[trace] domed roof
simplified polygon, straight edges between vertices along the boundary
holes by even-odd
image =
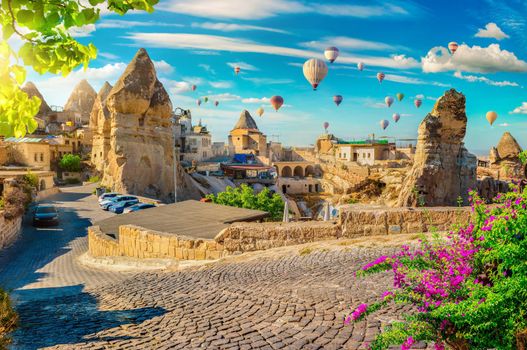
[[[255,121],[247,110],[243,110],[245,111],[242,111],[239,119],[233,129],[251,129],[258,130],[258,127]]]

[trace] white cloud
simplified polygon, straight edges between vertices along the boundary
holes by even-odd
[[[142,46],[166,48],[179,49],[186,49],[207,50],[207,52],[216,51],[245,52],[284,56],[305,58],[318,57],[323,58],[323,53],[318,50],[317,51],[285,47],[268,45],[248,40],[222,36],[197,34],[175,33],[130,33],[126,38],[133,40],[137,45]],[[394,68],[411,68],[418,67],[419,63],[413,58],[402,55],[393,55],[389,57],[361,56],[346,56],[342,55],[338,60],[339,63],[355,64],[359,62],[363,62],[369,66],[378,66]]]
[[[508,127],[511,125],[508,123],[500,123],[502,124],[498,124],[498,126],[503,127]]]
[[[267,78],[247,77],[242,77],[243,80],[251,81],[255,84],[260,85],[270,85],[285,84],[289,84],[294,82],[294,80],[292,79],[279,79]]]
[[[71,27],[68,29],[68,33],[73,37],[77,38],[84,37],[89,37],[96,29],[95,25],[93,24],[88,24],[81,27]]]
[[[290,0],[235,0],[221,1],[199,0],[188,1],[184,0],[170,0],[159,4],[158,8],[162,10],[189,15],[197,17],[210,18],[228,18],[233,19],[256,20],[276,16],[280,14],[303,13],[314,13],[331,16],[342,16],[363,18],[376,17],[397,16],[399,17],[417,13],[417,10],[412,6],[408,5],[412,9],[408,9],[395,5],[381,2],[371,5],[309,4],[302,1]]]
[[[241,97],[240,96],[229,93],[221,93],[223,94],[218,94],[208,95],[209,101],[209,102],[218,101],[237,101],[241,100]]]
[[[109,60],[115,60],[119,58],[120,57],[116,55],[111,53],[105,52],[98,52],[98,57],[102,57]]]
[[[97,92],[106,80],[113,85],[116,81],[123,73],[127,65],[121,61],[119,63],[109,64],[99,68],[88,68],[85,70],[81,69],[71,72],[67,77],[57,76],[53,76],[43,80],[35,79],[35,83],[49,105],[54,105],[63,106],[74,86],[78,84],[82,79],[86,79]]]
[[[256,71],[259,70],[259,69],[252,65],[245,62],[228,62],[227,65],[232,68],[238,67],[242,70]]]
[[[167,91],[172,95],[179,95],[182,93],[191,91],[192,84],[190,82],[184,81],[180,81],[169,79],[160,78],[161,83],[162,83]]]
[[[169,74],[174,72],[175,68],[164,60],[156,61],[154,59],[153,63],[157,73],[165,74]]]
[[[485,29],[479,29],[477,33],[476,32],[475,37],[486,38],[493,38],[499,40],[506,39],[504,38],[509,38],[509,35],[505,34],[497,25],[496,23],[491,22],[491,23],[486,24]]]
[[[385,80],[400,83],[406,84],[425,85],[431,85],[443,87],[449,87],[449,85],[444,83],[436,82],[435,81],[431,82],[425,81],[418,78],[395,74],[385,74]],[[371,77],[374,78],[376,77]]]
[[[97,28],[122,28],[145,27],[183,27],[183,25],[178,23],[169,23],[149,21],[134,21],[111,19],[105,19],[97,24]]]
[[[249,98],[246,98],[242,99],[243,104],[244,103],[251,104],[260,104],[267,103],[271,100],[270,99],[266,97],[258,98],[253,97]]]
[[[509,81],[495,81],[488,78],[484,76],[466,75],[463,75],[460,71],[454,73],[454,77],[461,79],[471,82],[481,82],[485,83],[489,85],[502,87],[507,86],[514,87],[518,87],[519,85],[518,83]]]
[[[230,88],[232,87],[232,83],[229,81],[218,81],[216,82],[209,82],[209,83],[213,88],[222,89]]]
[[[461,44],[454,55],[450,55],[448,51],[445,47],[435,47],[430,50],[427,55],[421,59],[423,71],[432,73],[450,71],[461,71],[477,73],[508,72],[527,72],[527,62],[518,59],[514,53],[506,50],[501,50],[499,44],[492,44],[487,47],[473,46],[471,47],[465,44]]]
[[[279,29],[260,26],[249,25],[245,25],[232,23],[228,23],[216,22],[217,23],[209,22],[198,23],[194,22],[191,26],[195,28],[199,28],[213,30],[228,32],[237,31],[263,31],[279,33],[286,34],[290,34],[287,31]]]
[[[337,37],[326,37],[319,41],[312,41],[303,43],[300,45],[312,49],[323,50],[327,47],[332,46],[337,46],[340,50],[344,49],[363,50],[372,50],[381,51],[390,50],[394,50],[397,48],[395,46],[381,42],[371,41],[364,40],[350,37],[339,36]]]
[[[523,102],[522,105],[521,105],[509,113],[511,114],[527,114],[527,102]]]
[[[421,100],[425,99],[425,95],[421,94],[419,94],[414,97],[417,99],[421,99]]]
[[[209,65],[205,64],[199,64],[198,67],[199,67],[205,70],[205,71],[210,73],[214,75],[216,74],[215,70]]]

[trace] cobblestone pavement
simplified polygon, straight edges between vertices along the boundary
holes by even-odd
[[[85,287],[90,287],[118,280],[131,275],[122,273],[108,272],[86,268],[78,263],[78,257],[87,251],[87,227],[91,225],[91,220],[96,221],[114,215],[99,209],[96,198],[91,194],[95,185],[62,188],[62,192],[50,197],[46,202],[51,202],[58,207],[61,221],[59,227],[36,228],[31,225],[30,214],[24,220],[22,234],[15,244],[8,248],[0,251],[0,287],[12,292],[13,298],[19,303],[37,299],[44,299],[60,295],[77,294]]]
[[[343,324],[343,316],[360,303],[376,300],[390,285],[390,275],[383,274],[370,278],[355,279],[354,274],[359,267],[381,254],[381,249],[349,248],[337,251],[316,251],[307,255],[211,265],[195,271],[138,273],[125,281],[90,289],[81,294],[48,300],[44,303],[24,303],[19,309],[24,327],[15,337],[17,347],[30,349],[49,346],[55,349],[341,349],[357,349],[365,342],[371,341],[382,324],[391,320],[402,311],[394,307],[369,316],[366,320],[349,326]]]

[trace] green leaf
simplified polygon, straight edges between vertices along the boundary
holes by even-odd
[[[33,21],[34,15],[33,11],[27,10],[19,10],[16,15],[16,19],[18,23],[22,25],[26,25],[32,23]]]
[[[26,78],[26,71],[23,67],[18,65],[15,65],[11,67],[12,71],[15,76],[15,79],[19,85],[22,85]]]
[[[7,23],[3,25],[2,28],[3,39],[6,40],[10,38],[14,32],[14,30],[11,24],[12,23]]]

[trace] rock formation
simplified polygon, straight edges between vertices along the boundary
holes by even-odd
[[[508,132],[505,132],[499,142],[497,146],[492,148],[489,155],[490,167],[495,173],[495,177],[500,178],[525,178],[525,172],[524,167],[518,157],[522,150],[515,138]]]
[[[93,108],[94,103],[97,96],[96,92],[86,80],[81,80],[75,87],[73,91],[69,97],[65,106],[64,107],[64,112],[73,114],[76,118],[80,118],[83,124],[87,123],[89,122],[90,114]]]
[[[92,145],[91,160],[96,169],[102,172],[104,169],[105,162],[110,146],[110,113],[107,107],[107,98],[112,88],[112,87],[107,81],[105,83],[97,95],[90,117],[89,128],[92,134]]]
[[[46,102],[44,98],[34,83],[30,81],[28,81],[24,86],[22,89],[30,98],[35,96],[39,98],[41,101],[41,103],[39,111],[37,115],[37,117],[42,118],[52,113],[52,111],[48,104]]]
[[[104,166],[102,184],[110,187],[115,191],[157,198],[168,202],[174,199],[174,139],[171,122],[172,112],[172,104],[167,92],[157,78],[153,63],[145,50],[140,49],[110,92],[106,100],[106,105],[109,115],[110,132],[109,147]],[[193,198],[199,198],[199,194],[188,175],[181,168],[178,161],[177,165],[178,200]],[[105,112],[102,108],[99,117]],[[99,127],[99,123],[101,119],[97,118]]]
[[[460,196],[467,204],[468,190],[476,188],[476,177],[477,161],[476,157],[468,152],[463,143],[466,131],[467,118],[465,111],[465,96],[452,88],[438,99],[431,113],[427,115],[418,128],[418,138],[413,167],[405,179],[397,202],[397,206],[415,206],[420,205],[431,206],[456,205]]]

